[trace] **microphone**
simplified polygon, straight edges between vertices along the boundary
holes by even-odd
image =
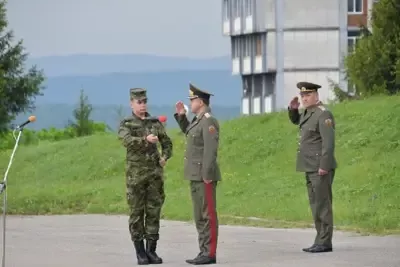
[[[167,121],[167,117],[163,115],[161,116],[159,116],[158,119],[161,123],[163,123]]]
[[[16,127],[18,128],[16,129],[23,129],[23,127],[32,122],[35,122],[36,121],[36,117],[34,116],[30,116],[27,121],[26,121],[20,125]]]

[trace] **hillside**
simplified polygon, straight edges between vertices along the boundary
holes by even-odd
[[[286,112],[278,114],[263,115],[237,119],[222,123],[220,161],[224,181],[220,184],[218,194],[218,207],[222,223],[246,223],[277,227],[310,225],[311,220],[303,175],[295,172],[295,160],[298,132],[297,128],[289,122]],[[334,183],[335,226],[373,232],[392,232],[400,230],[400,171],[399,167],[400,149],[400,96],[392,97],[379,97],[364,101],[339,104],[331,108],[337,119],[337,157],[339,165]],[[42,143],[38,146],[20,147],[9,177],[9,209],[11,213],[30,214],[69,213],[123,213],[127,212],[124,184],[124,151],[114,135],[103,135],[55,143]],[[182,135],[172,132],[175,148],[174,155],[166,169],[166,202],[162,217],[170,219],[190,220],[192,215],[188,183],[183,180],[182,167],[184,140]],[[9,160],[10,151],[0,153],[1,166],[5,169]],[[232,216],[264,218],[268,221],[252,221],[240,219]]]
[[[37,121],[28,127],[33,130],[47,129],[51,127],[59,128],[63,128],[67,125],[69,120],[73,120],[73,111],[76,107],[76,105],[68,104],[39,104],[33,113],[37,117]],[[93,105],[93,110],[91,115],[91,119],[97,122],[102,122],[110,126],[114,130],[115,130],[121,118],[128,116],[131,112],[131,108],[125,103],[122,105]],[[174,108],[174,102],[169,105],[161,106],[157,106],[149,105],[149,111],[153,116],[166,115],[168,118],[167,128],[176,128],[177,125],[173,118]],[[222,121],[240,116],[240,106],[231,106],[233,107],[213,105],[212,108],[213,113]],[[23,122],[32,114],[28,113],[26,114],[20,114],[12,123],[19,124]],[[184,100],[189,106],[189,102],[184,99]]]

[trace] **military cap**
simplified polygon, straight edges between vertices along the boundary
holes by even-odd
[[[130,98],[133,99],[142,100],[147,99],[147,94],[146,89],[142,88],[131,88],[130,91]]]
[[[300,93],[315,92],[317,92],[320,87],[321,89],[321,86],[320,85],[308,82],[301,82],[297,83],[297,88],[300,89]]]
[[[189,83],[189,99],[194,99],[199,98],[207,100],[208,100],[211,98],[209,97],[214,95],[210,93],[205,91],[201,90],[195,86],[191,83]]]

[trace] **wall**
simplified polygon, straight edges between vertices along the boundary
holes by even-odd
[[[284,45],[283,49],[284,53],[284,69],[307,69],[324,68],[337,69],[339,66],[339,30],[320,30],[318,31],[288,31],[284,32]]]

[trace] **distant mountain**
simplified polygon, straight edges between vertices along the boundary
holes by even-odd
[[[48,78],[45,84],[47,88],[44,92],[44,96],[37,98],[37,104],[62,103],[75,104],[79,98],[80,89],[84,89],[91,103],[96,105],[121,104],[127,105],[129,100],[129,88],[134,87],[143,87],[147,88],[151,104],[157,106],[172,105],[179,100],[186,100],[188,95],[189,81],[203,89],[211,91],[215,95],[212,100],[213,104],[221,106],[239,106],[242,93],[240,76],[232,76],[230,71],[198,71],[151,72],[145,73],[116,73],[100,75],[84,76],[70,76],[52,77]]]
[[[230,56],[226,56],[206,59],[196,59],[177,57],[170,57],[150,55],[134,55],[130,54],[114,55],[95,55],[92,54],[88,55],[51,56],[46,57],[34,58],[28,58],[27,65],[36,65],[45,70],[47,77],[62,76],[81,75],[95,75],[108,73],[127,72],[153,72],[187,70],[230,70],[231,63]]]
[[[67,104],[44,104],[42,105],[38,105],[36,109],[33,113],[37,118],[36,122],[29,125],[28,129],[39,130],[45,128],[55,127],[56,128],[63,128],[67,125],[69,120],[73,120],[73,111],[76,106]],[[126,104],[125,106],[117,105],[94,105],[94,109],[91,117],[94,121],[103,122],[105,123],[115,130],[120,120],[124,117],[128,116],[131,112],[130,108]],[[240,116],[240,106],[227,107],[215,106],[213,104],[212,109],[213,114],[221,121],[228,120]],[[159,107],[155,106],[150,106],[149,109],[150,114],[154,116],[166,115],[168,119],[167,124],[167,128],[174,128],[178,127],[173,117],[174,109],[174,105],[164,106]],[[25,121],[30,114],[21,114],[16,118],[15,123],[19,124]],[[190,118],[192,115],[188,114]]]
[[[151,108],[151,113],[155,115],[169,115],[169,121],[168,126],[177,127],[172,117],[175,103],[181,99],[189,105],[188,97],[189,81],[201,88],[212,92],[214,96],[211,101],[215,115],[221,120],[229,119],[239,116],[242,91],[240,76],[232,76],[230,56],[207,59],[197,59],[143,55],[71,55],[69,56],[55,56],[28,59],[28,66],[35,64],[40,68],[44,69],[46,77],[44,95],[36,99],[37,108],[34,113],[38,118],[37,123],[30,125],[35,129],[47,128],[53,126],[57,128],[64,127],[72,117],[72,112],[79,99],[80,90],[83,89],[89,98],[90,103],[94,105],[93,120],[98,121],[103,121],[114,128],[119,120],[117,112],[118,107],[122,105],[125,114],[129,114],[129,88],[136,87],[143,87],[147,89]],[[29,114],[23,114],[17,117],[16,122],[24,121]]]

